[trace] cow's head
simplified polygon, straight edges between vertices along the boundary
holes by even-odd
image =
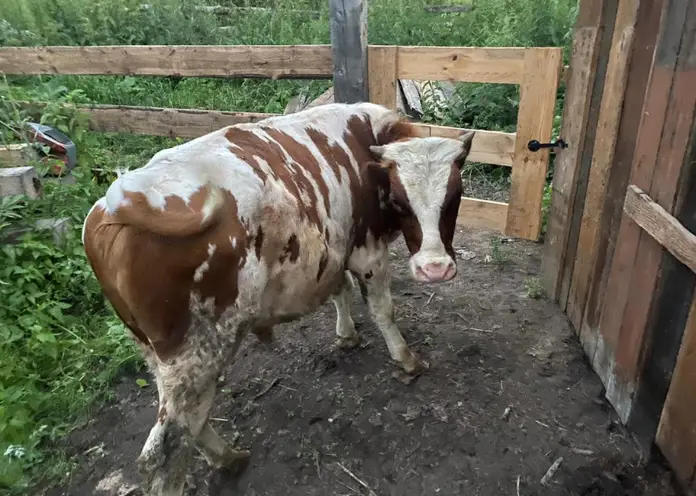
[[[380,159],[380,166],[389,173],[389,210],[398,217],[398,223],[411,254],[410,267],[413,278],[422,282],[437,282],[450,280],[456,276],[457,268],[452,242],[462,193],[461,170],[470,151],[474,132],[463,132],[457,139],[433,137],[419,138],[409,138],[380,146],[370,146],[371,152]]]

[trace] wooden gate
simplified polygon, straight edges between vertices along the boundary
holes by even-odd
[[[396,109],[398,79],[429,80],[444,80],[454,82],[520,84],[520,99],[516,134],[477,130],[469,161],[512,167],[512,180],[508,203],[469,198],[462,198],[458,220],[460,225],[494,230],[519,238],[537,240],[542,226],[542,200],[549,160],[549,149],[530,151],[527,144],[531,141],[548,142],[551,138],[557,92],[562,66],[562,48],[497,48],[382,46],[370,45],[368,51],[369,94],[371,101]],[[463,129],[439,126],[421,125],[428,135],[456,137]]]

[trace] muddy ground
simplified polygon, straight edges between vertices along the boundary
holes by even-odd
[[[222,379],[212,421],[217,430],[239,446],[252,449],[251,465],[237,480],[212,473],[200,458],[192,466],[187,495],[304,496],[368,495],[373,496],[443,496],[562,495],[591,496],[676,495],[671,474],[660,465],[641,466],[637,449],[604,399],[602,385],[585,362],[581,349],[562,312],[551,302],[535,298],[538,287],[533,280],[540,268],[541,245],[514,240],[491,245],[492,232],[458,232],[454,243],[461,256],[457,280],[438,286],[423,286],[412,281],[407,272],[405,247],[400,241],[394,248],[392,289],[397,308],[398,325],[415,351],[430,362],[431,369],[408,385],[393,377],[397,367],[391,362],[383,339],[370,319],[356,289],[353,315],[363,339],[362,347],[347,353],[333,349],[335,314],[330,301],[315,314],[277,329],[278,345],[271,351],[249,339]],[[155,388],[136,386],[136,377],[123,377],[115,401],[97,411],[90,422],[64,441],[66,453],[80,457],[81,464],[64,487],[48,490],[47,495],[135,495],[138,482],[134,462],[156,417]],[[543,476],[559,456],[563,463],[545,485],[540,484]]]

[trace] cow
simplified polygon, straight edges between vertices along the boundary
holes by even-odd
[[[436,283],[450,280],[458,274],[452,243],[462,192],[461,169],[470,151],[474,132],[464,132],[457,138],[421,137],[417,127],[394,111],[372,103],[328,104],[288,115],[270,117],[257,122],[232,125],[157,153],[140,169],[122,172],[90,210],[83,224],[82,240],[90,265],[106,297],[137,342],[156,381],[159,399],[158,417],[137,460],[146,494],[171,496],[183,494],[189,450],[195,447],[213,468],[241,469],[249,462],[250,451],[233,449],[211,428],[208,419],[216,391],[216,380],[250,332],[263,342],[273,343],[273,326],[305,316],[331,298],[337,311],[336,334],[338,348],[350,349],[360,342],[349,310],[355,280],[392,357],[407,374],[420,374],[430,366],[410,350],[395,323],[393,300],[389,291],[388,246],[402,234],[408,248],[410,273],[417,282]]]

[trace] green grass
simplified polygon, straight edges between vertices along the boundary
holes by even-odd
[[[29,118],[13,104],[16,99],[51,102],[42,119],[66,131],[78,145],[77,183],[66,187],[46,182],[44,199],[29,202],[15,197],[0,201],[0,236],[20,225],[29,225],[39,218],[64,216],[73,219],[73,226],[64,243],[56,247],[45,234],[31,234],[12,245],[0,245],[0,487],[21,493],[41,473],[56,481],[65,470],[55,443],[83,417],[89,405],[107,398],[113,379],[143,364],[124,328],[104,300],[80,244],[80,227],[89,207],[105,190],[118,168],[142,166],[156,151],[178,141],[164,138],[90,133],[80,117],[59,107],[60,103],[98,103],[281,113],[291,97],[303,90],[315,97],[331,85],[330,81],[276,81],[114,76],[40,76],[0,79],[0,143],[16,140],[10,129]],[[237,0],[223,1],[149,0],[150,8],[140,8],[144,0],[0,0],[0,45],[201,44],[329,44],[328,3],[324,0],[275,0],[276,11],[218,16],[194,9],[194,4],[264,6],[270,2]],[[424,5],[451,3],[437,0],[370,0],[369,41],[374,44],[495,46],[569,46],[577,2],[572,0],[474,0],[473,12],[454,14],[427,14]],[[448,125],[511,131],[516,126],[518,87],[508,85],[458,84],[456,103],[440,121],[426,108],[426,120]],[[502,183],[508,179],[510,169],[472,164],[476,171]],[[317,20],[293,13],[292,9],[318,10],[322,13]],[[495,260],[504,263],[505,253],[497,241],[491,244]],[[559,92],[557,115],[562,107],[563,90]],[[543,206],[548,207],[549,188]]]

